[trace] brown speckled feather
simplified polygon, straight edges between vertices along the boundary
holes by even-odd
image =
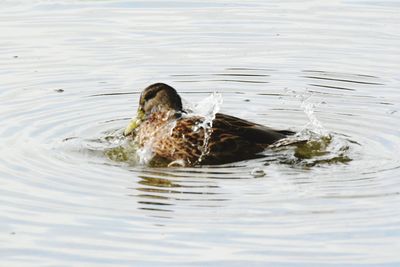
[[[248,121],[224,114],[218,113],[213,121],[212,128],[207,130],[201,127],[195,127],[203,122],[203,118],[197,117],[182,118],[169,120],[156,118],[166,117],[165,115],[155,114],[140,126],[137,133],[136,140],[140,147],[150,145],[157,159],[166,162],[170,162],[182,160],[185,165],[208,164],[220,164],[258,157],[257,153],[261,152],[269,145],[280,139],[285,138],[284,134],[264,126],[252,123]],[[208,142],[205,145],[205,135],[210,135]]]

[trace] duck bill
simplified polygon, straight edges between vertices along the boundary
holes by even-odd
[[[124,132],[124,136],[126,136],[130,135],[134,132],[136,128],[138,128],[142,121],[143,121],[144,117],[144,111],[140,108],[139,108],[136,116],[130,121],[128,125],[125,129]]]

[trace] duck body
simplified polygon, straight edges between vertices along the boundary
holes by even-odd
[[[149,149],[152,154],[152,161],[167,164],[176,163],[184,166],[207,165],[212,165],[221,164],[260,157],[259,153],[272,144],[281,139],[294,133],[290,131],[280,131],[236,117],[220,113],[215,114],[215,118],[211,121],[208,121],[203,117],[195,115],[193,116],[188,115],[183,109],[170,108],[163,105],[159,106],[152,106],[150,112],[146,112],[145,105],[147,92],[156,87],[156,93],[151,92],[150,96],[156,97],[160,91],[166,90],[170,90],[172,94],[177,93],[173,88],[163,84],[157,84],[147,87],[142,94],[138,114],[142,114],[140,120],[134,119],[135,125],[127,127],[125,134],[131,136],[140,149]],[[179,103],[176,106],[181,107]]]

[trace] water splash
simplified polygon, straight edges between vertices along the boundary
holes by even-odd
[[[218,93],[214,92],[212,94],[195,105],[187,109],[191,111],[187,116],[199,116],[205,118],[193,128],[193,132],[194,131],[204,130],[204,140],[201,151],[201,154],[198,160],[199,163],[201,163],[205,156],[208,154],[209,150],[208,146],[212,131],[212,124],[214,119],[216,115],[219,111],[222,105],[223,101],[222,95]]]
[[[131,165],[135,165],[140,161],[136,153],[138,149],[135,143],[127,139],[123,134],[123,130],[121,128],[119,131],[115,131],[110,133],[103,137],[98,139],[98,143],[102,143],[103,149],[104,154],[111,160],[117,162],[123,162],[127,163]]]
[[[204,117],[206,123],[211,121],[215,118],[215,114],[218,113],[222,105],[223,101],[222,95],[220,93],[214,92],[196,104],[194,105],[187,104],[187,107],[185,107],[189,112],[190,110],[191,115],[196,115]]]
[[[315,103],[311,101],[312,95],[311,95],[304,99],[303,99],[300,106],[308,117],[309,121],[303,128],[303,129],[299,131],[300,134],[309,132],[315,133],[318,136],[324,136],[329,135],[329,133],[322,124],[317,118],[315,114],[315,112],[316,108],[323,102],[317,103]]]
[[[252,177],[256,178],[260,178],[265,176],[266,174],[264,170],[260,168],[254,168],[250,173]]]
[[[302,108],[308,119],[308,123],[295,135],[281,140],[270,147],[276,152],[278,151],[283,152],[275,157],[279,158],[279,162],[294,165],[299,165],[307,167],[324,164],[346,163],[352,160],[348,155],[350,148],[349,143],[352,140],[347,140],[339,135],[329,131],[324,127],[315,114],[315,110],[324,102],[316,103],[312,101],[312,95],[296,94],[295,97],[301,99],[300,107]]]

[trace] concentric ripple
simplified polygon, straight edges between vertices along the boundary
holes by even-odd
[[[330,3],[312,1],[268,3],[257,1],[235,3],[231,1],[180,2],[66,1],[7,1],[0,4],[0,31],[8,36],[0,44],[0,81],[0,152],[0,246],[1,264],[8,266],[188,266],[320,266],[328,263],[335,266],[398,266],[400,246],[400,179],[400,126],[399,62],[396,56],[400,51],[398,22],[399,6],[392,1],[346,1]],[[126,144],[121,131],[135,113],[140,92],[148,84],[159,81],[171,84],[180,92],[187,104],[197,103],[216,91],[223,96],[222,112],[276,128],[295,130],[306,142],[268,148],[262,158],[217,166],[154,168],[128,161],[122,155],[110,159],[106,152]]]

